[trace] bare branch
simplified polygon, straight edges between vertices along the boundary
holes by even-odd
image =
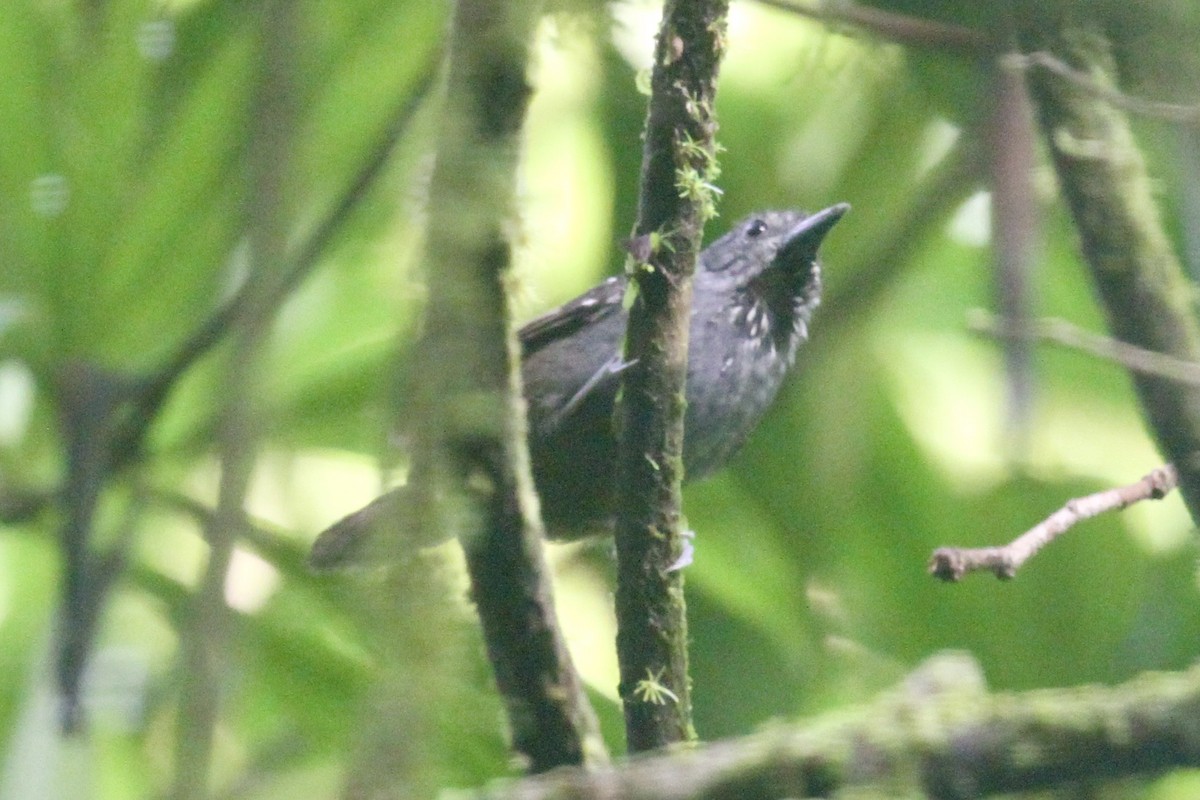
[[[1070,500],[1060,509],[1004,547],[965,548],[939,548],[933,552],[928,571],[935,577],[944,581],[958,581],[967,573],[982,570],[991,570],[1000,579],[1011,579],[1023,564],[1045,546],[1080,522],[1106,512],[1120,510],[1140,501],[1161,499],[1177,486],[1178,476],[1173,465],[1167,464],[1151,472],[1135,483],[1110,489]]]

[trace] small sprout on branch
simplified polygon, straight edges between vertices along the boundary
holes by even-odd
[[[679,697],[661,682],[661,677],[665,671],[665,667],[659,669],[656,673],[647,668],[647,678],[637,682],[633,693],[635,698],[643,702],[655,705],[666,705],[668,701],[678,703]]]
[[[637,301],[638,297],[638,287],[636,281],[631,280],[627,282],[622,299],[622,308],[627,312],[631,310]],[[631,276],[636,270],[644,268],[650,268],[650,264],[633,264],[626,267],[627,274]]]
[[[705,220],[711,219],[717,216],[714,199],[714,195],[719,195],[724,193],[691,165],[685,165],[676,172],[676,186],[680,198],[688,200],[697,204]]]
[[[708,180],[715,180],[719,175],[719,167],[716,160],[716,153],[722,149],[718,144],[711,148],[703,141],[694,140],[687,131],[683,131],[678,144],[679,154],[686,163],[700,162],[703,166],[703,171]]]
[[[675,252],[675,248],[671,238],[674,232],[664,232],[654,231],[649,234],[651,242],[652,252],[657,254],[662,251],[671,252]]]
[[[675,161],[678,166],[676,185],[681,188],[695,184],[707,185],[711,191],[721,192],[710,185],[720,176],[720,170],[716,155],[722,148],[709,138],[695,139],[688,130],[682,130],[677,133],[675,140]],[[694,197],[691,193],[681,191],[680,197]]]
[[[650,269],[649,262],[652,257],[664,251],[674,252],[674,246],[670,238],[673,232],[651,231],[650,233],[632,237],[622,242],[622,247],[631,257],[634,263],[626,268],[626,272],[631,275],[639,268]]]

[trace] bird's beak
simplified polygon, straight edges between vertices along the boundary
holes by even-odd
[[[820,245],[825,237],[832,228],[851,207],[846,203],[839,203],[809,216],[797,223],[787,235],[787,239],[776,255],[776,261],[790,261],[794,259],[800,262],[814,258]]]

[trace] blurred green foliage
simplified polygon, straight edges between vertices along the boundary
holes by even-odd
[[[1075,496],[1136,479],[1158,464],[1123,371],[1074,352],[1037,351],[1035,409],[1021,444],[1005,423],[1002,361],[996,344],[965,332],[966,311],[994,305],[981,126],[990,84],[981,64],[933,48],[912,51],[759,4],[734,5],[719,101],[723,201],[709,235],[757,207],[853,205],[823,251],[828,290],[798,377],[730,470],[685,494],[698,552],[688,575],[697,730],[707,739],[866,698],[941,648],[970,650],[997,688],[1121,681],[1142,670],[1181,668],[1194,658],[1200,627],[1190,523],[1177,498],[1086,523],[1005,584],[981,576],[952,587],[932,582],[924,565],[934,546],[1004,543]],[[416,556],[409,577],[307,575],[302,558],[315,531],[372,497],[389,456],[390,392],[420,308],[419,251],[436,91],[417,102],[379,177],[361,196],[308,277],[279,309],[262,367],[263,448],[248,505],[263,529],[239,547],[225,589],[235,620],[224,648],[214,776],[219,791],[237,797],[334,796],[344,777],[376,769],[370,743],[393,746],[394,770],[424,770],[419,786],[474,786],[509,770],[499,711],[452,549]],[[7,0],[0,24],[0,490],[53,490],[65,470],[55,377],[74,360],[137,376],[161,363],[240,283],[252,206],[250,125],[258,109],[259,7],[233,0],[79,2]],[[55,743],[50,649],[60,572],[54,511],[2,530],[0,556],[0,797],[142,797],[172,785],[180,636],[189,635],[187,602],[206,554],[199,523],[174,501],[215,502],[220,348],[187,372],[154,425],[138,464],[103,496],[98,530],[111,537],[134,508],[134,552],[106,612],[84,696],[92,722],[82,738]],[[621,265],[617,246],[633,222],[645,100],[637,91],[659,9],[638,1],[555,10],[541,26],[520,192],[518,306],[526,316],[569,298]],[[294,56],[288,231],[297,250],[338,203],[437,64],[448,9],[420,0],[301,1],[301,46]],[[564,625],[619,750],[607,544],[555,548]],[[1098,315],[1046,166],[1036,175],[1041,223],[1035,310],[1099,329]],[[1160,75],[1195,42],[1198,15],[1166,1],[1120,11],[1145,62],[1119,47],[1131,75]],[[1176,160],[1197,157],[1165,123],[1139,122],[1180,250],[1193,226]],[[892,9],[967,26],[992,24],[949,3],[899,2]],[[1197,781],[1177,775],[1126,796],[1191,798]]]

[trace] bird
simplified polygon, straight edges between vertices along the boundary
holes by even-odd
[[[722,468],[740,448],[773,402],[795,362],[821,298],[822,282],[818,251],[826,236],[851,207],[841,202],[810,215],[798,210],[763,211],[746,217],[701,252],[694,277],[686,378],[683,459],[685,481],[700,479]],[[628,312],[624,304],[629,277],[620,274],[525,324],[518,332],[532,474],[549,539],[571,540],[611,530],[615,489],[616,440],[613,412],[626,363],[622,352]],[[400,486],[334,524],[317,537],[310,554],[309,565],[321,571],[359,564],[376,521],[404,513],[406,489]]]

